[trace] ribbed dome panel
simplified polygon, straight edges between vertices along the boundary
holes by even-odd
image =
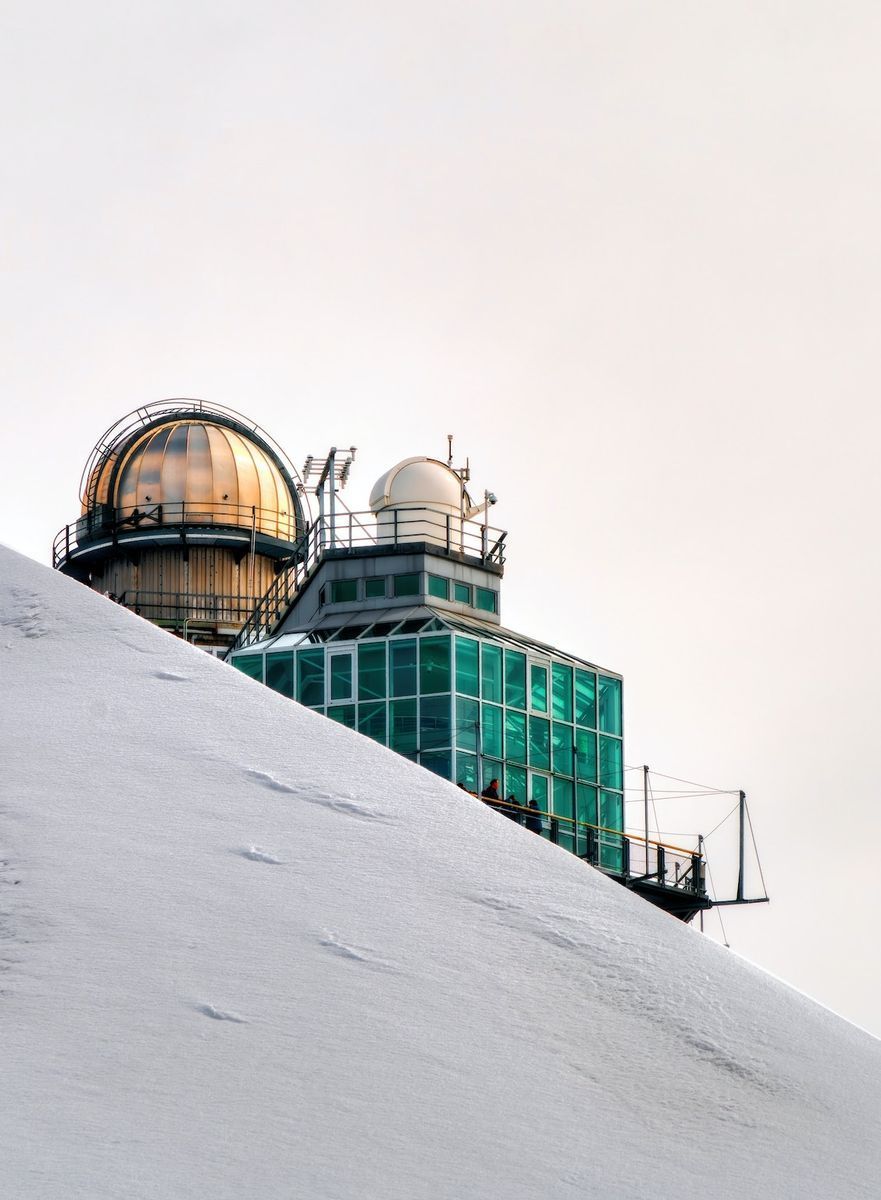
[[[295,505],[286,482],[274,462],[264,450],[234,429],[201,420],[173,420],[147,431],[123,452],[112,495],[108,495],[112,474],[120,455],[111,453],[103,465],[95,493],[98,499],[115,507],[120,518],[162,505],[164,520],[250,527],[255,519],[259,531],[291,541],[296,535]]]

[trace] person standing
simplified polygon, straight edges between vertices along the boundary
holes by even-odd
[[[499,779],[493,778],[480,794],[487,804],[498,811],[500,806]]]
[[[506,804],[503,810],[505,816],[513,820],[519,824],[521,823],[521,810],[514,794],[512,793],[508,796]]]
[[[528,805],[529,810],[525,817],[524,826],[531,831],[540,835],[543,831],[543,817],[542,810],[534,797],[529,800]]]

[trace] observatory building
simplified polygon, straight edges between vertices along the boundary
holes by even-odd
[[[740,859],[736,900],[712,900],[707,896],[701,840],[696,851],[649,838],[647,797],[643,837],[625,832],[622,680],[619,674],[510,629],[502,623],[501,595],[507,534],[488,523],[495,496],[470,494],[470,467],[454,468],[451,441],[448,459],[410,457],[389,468],[372,487],[368,511],[351,511],[341,498],[356,452],[331,450],[325,458],[307,458],[300,474],[266,432],[235,411],[192,399],[146,404],[116,423],[93,448],[81,480],[81,516],[58,533],[53,548],[54,566],[160,626],[222,656],[245,675],[374,740],[473,793],[484,794],[498,808],[685,921],[715,904],[756,902],[744,899],[744,795],[740,793]]]
[[[475,504],[467,489],[470,471],[427,456],[404,459],[382,475],[371,491],[369,512],[351,512],[338,497],[351,465],[353,450],[340,462],[335,449],[323,463],[306,460],[304,480],[317,473],[319,516],[237,637],[228,660],[247,675],[335,721],[354,729],[475,794],[497,779],[500,797],[514,799],[517,813],[526,814],[531,804],[541,810],[543,834],[687,920],[708,904],[699,855],[625,838],[622,676],[505,627],[500,613],[507,533],[486,523],[495,496],[488,492]]]
[[[235,411],[191,399],[144,405],[112,426],[94,447],[84,470],[80,489],[81,517],[58,533],[53,546],[53,565],[157,624],[223,654],[275,578],[279,566],[291,558],[306,528],[293,468],[270,435]]]

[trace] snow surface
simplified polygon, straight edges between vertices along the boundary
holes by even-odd
[[[62,576],[0,548],[0,659],[2,762],[0,805],[0,1192],[8,1197],[369,1200],[675,1197],[826,1200],[881,1196],[881,1043],[449,785],[375,744],[282,698]]]

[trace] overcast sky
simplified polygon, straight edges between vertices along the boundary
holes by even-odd
[[[772,905],[723,912],[733,948],[879,1035],[881,975],[874,915],[881,835],[876,739],[879,644],[878,328],[881,303],[881,6],[868,3],[628,3],[406,2],[16,3],[0,1],[0,260],[4,469],[0,475],[0,540],[45,562],[56,530],[76,517],[79,476],[94,441],[119,417],[144,402],[185,394],[233,406],[262,424],[297,462],[336,443],[360,447],[347,500],[363,508],[375,477],[404,455],[443,454],[448,431],[474,466],[475,482],[499,493],[495,519],[510,531],[502,620],[625,674],[626,762],[748,793]],[[710,829],[728,808],[708,799],[696,813],[673,801],[658,810],[664,832]],[[724,829],[709,842],[710,863],[722,878],[732,846]]]

